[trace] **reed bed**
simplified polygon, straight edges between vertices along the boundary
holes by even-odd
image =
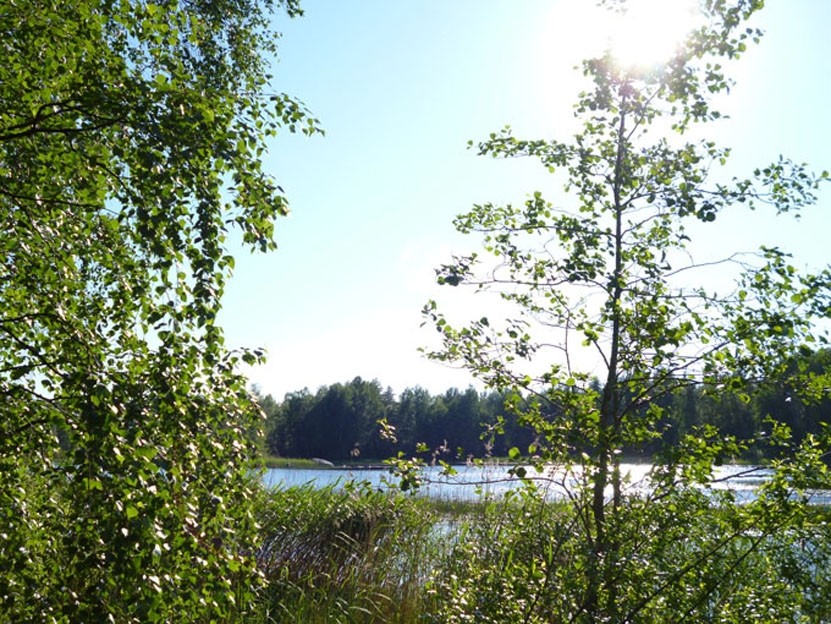
[[[263,541],[257,556],[266,584],[261,596],[259,616],[261,622],[361,624],[373,622],[414,623],[426,609],[424,588],[441,550],[443,539],[436,531],[438,517],[424,500],[371,489],[365,484],[348,482],[340,487],[315,488],[310,485],[266,492],[260,513]]]
[[[581,518],[568,503],[548,500],[534,489],[470,501],[435,499],[379,490],[366,483],[345,482],[320,489],[310,485],[264,492],[259,512],[262,536],[256,558],[265,581],[252,622],[290,624],[460,624],[471,622],[540,624],[576,618],[592,563],[591,547],[581,534]],[[617,518],[621,563],[628,568],[617,584],[621,604],[637,615],[631,620],[650,624],[671,621],[674,613],[690,613],[686,621],[717,621],[724,613],[727,621],[781,622],[783,613],[800,613],[796,621],[825,623],[831,610],[831,527],[827,508],[812,508],[803,531],[761,535],[743,506],[714,506],[707,497],[693,490],[676,495],[672,501],[645,507],[637,498],[627,502]],[[726,546],[721,546],[724,535],[734,535]],[[759,620],[761,606],[768,616]]]

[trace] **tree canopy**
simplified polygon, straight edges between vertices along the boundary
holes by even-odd
[[[268,454],[290,458],[320,457],[333,461],[376,462],[400,452],[411,456],[457,462],[473,459],[506,458],[512,448],[526,449],[539,437],[531,424],[522,422],[505,409],[505,401],[512,393],[496,391],[480,392],[472,387],[462,390],[453,387],[437,395],[420,386],[408,387],[396,396],[376,380],[368,382],[358,377],[349,382],[322,386],[313,393],[305,389],[286,394],[281,402],[268,395],[258,395],[258,402],[267,416],[263,442]],[[662,393],[653,401],[661,411],[654,437],[648,441],[622,444],[620,451],[625,461],[659,461],[663,451],[680,443],[686,435],[706,426],[720,437],[747,441],[745,446],[723,454],[719,461],[761,462],[777,457],[779,450],[771,447],[767,437],[773,426],[785,425],[791,432],[791,443],[798,445],[809,435],[820,436],[831,421],[831,397],[826,392],[819,398],[800,395],[807,372],[818,380],[831,373],[831,348],[796,358],[783,377],[746,385],[739,389],[722,388],[717,392],[705,384],[686,384]],[[588,441],[577,441],[571,451],[573,455],[593,450]],[[394,436],[395,443],[382,439],[380,419]],[[561,415],[549,404],[543,417],[553,421]],[[593,377],[587,385],[597,391],[601,381]]]
[[[742,56],[763,34],[746,23],[764,4],[759,0],[700,2],[703,18],[665,63],[647,67],[621,64],[611,51],[582,63],[592,87],[579,95],[574,109],[582,127],[571,141],[516,138],[508,127],[477,145],[479,154],[498,158],[531,157],[565,180],[565,197],[552,202],[536,191],[521,206],[484,203],[455,219],[458,231],[482,237],[484,252],[460,256],[437,270],[439,283],[495,293],[514,307],[515,315],[505,321],[482,315],[467,323],[445,317],[433,301],[424,310],[441,335],[442,347],[431,354],[438,360],[459,362],[493,388],[510,393],[506,408],[539,433],[531,448],[515,449],[513,456],[532,455],[563,466],[580,486],[572,490],[575,524],[589,552],[576,570],[584,581],[562,619],[572,621],[633,621],[653,607],[635,596],[645,589],[626,588],[643,551],[634,544],[661,538],[645,529],[670,520],[643,516],[671,509],[663,498],[688,493],[691,486],[709,487],[712,463],[750,443],[701,426],[665,446],[660,465],[654,472],[654,505],[639,513],[642,501],[628,501],[620,468],[622,449],[650,445],[664,434],[666,406],[660,399],[685,388],[699,386],[716,395],[725,388],[743,398],[780,378],[827,338],[819,322],[831,311],[831,270],[799,273],[786,250],[767,246],[753,253],[731,250],[715,263],[723,274],[735,273],[736,283],[726,288],[708,284],[690,241],[692,223],[717,225],[723,212],[740,208],[795,215],[816,201],[818,188],[829,176],[783,157],[741,178],[723,173],[731,151],[709,139],[694,139],[722,117],[713,100],[732,85],[726,66]],[[827,432],[803,437],[800,449],[786,443],[779,491],[763,493],[747,513],[762,533],[783,528],[766,515],[772,506],[780,509],[779,524],[796,518],[790,503],[828,474],[820,458],[827,449]],[[826,393],[828,385],[801,364],[801,374],[792,378],[794,392],[808,396]],[[788,428],[773,427],[777,445],[790,436]],[[627,2],[609,1],[608,8],[626,11]],[[692,599],[707,604],[710,589]],[[685,583],[682,572],[673,582]]]
[[[228,239],[236,229],[248,248],[273,249],[274,219],[288,211],[282,190],[261,166],[267,139],[282,130],[314,133],[318,124],[297,100],[273,90],[267,64],[278,48],[269,23],[275,9],[299,15],[297,0],[190,0],[179,2],[80,0],[56,3],[3,0],[0,10],[3,62],[0,68],[0,407],[0,560],[0,612],[14,621],[172,621],[187,613],[194,621],[227,618],[252,588],[253,568],[241,545],[252,530],[246,460],[253,451],[245,434],[260,418],[235,367],[239,359],[252,362],[263,356],[259,351],[228,353],[216,319],[225,282],[234,267]]]

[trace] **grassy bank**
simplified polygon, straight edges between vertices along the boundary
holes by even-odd
[[[265,455],[262,461],[265,468],[303,468],[307,469],[322,468],[326,467],[317,463],[312,459],[292,458],[279,457],[271,455]]]
[[[303,458],[289,458],[270,455],[265,455],[262,459],[263,466],[267,468],[300,469],[383,469],[387,467],[383,460],[348,461],[331,464],[319,460]]]
[[[581,621],[579,613],[593,564],[591,545],[583,539],[581,515],[569,504],[544,502],[530,493],[516,493],[507,498],[459,503],[378,491],[361,484],[317,489],[310,486],[263,492],[258,513],[262,538],[256,556],[265,581],[251,623],[321,624],[519,622]],[[675,621],[680,612],[689,621],[822,622],[831,609],[831,539],[828,510],[816,509],[805,520],[805,529],[779,533],[763,526],[746,506],[716,506],[693,490],[647,506],[632,500],[615,519],[621,559],[617,602],[640,623]]]

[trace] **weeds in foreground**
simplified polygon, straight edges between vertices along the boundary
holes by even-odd
[[[266,493],[260,512],[263,542],[258,554],[259,567],[265,577],[266,586],[261,596],[260,613],[263,622],[298,623],[324,623],[414,622],[424,610],[425,586],[440,551],[440,536],[436,534],[437,518],[423,500],[373,490],[366,484],[347,482],[342,488],[330,487],[315,490],[311,485]]]
[[[584,535],[579,505],[549,502],[532,490],[461,505],[374,490],[364,483],[318,489],[308,486],[265,493],[259,512],[263,539],[257,558],[265,580],[254,622],[327,624],[414,623],[447,624],[469,622],[501,624],[588,621],[581,610],[592,568],[592,550]],[[827,512],[817,508],[803,519],[801,527],[775,532],[776,518],[769,527],[752,505],[735,505],[728,499],[717,502],[690,489],[659,503],[628,500],[614,520],[620,555],[614,587],[618,621],[650,623],[667,622],[788,622],[821,623],[831,621],[831,534]]]

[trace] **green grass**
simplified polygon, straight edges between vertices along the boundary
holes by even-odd
[[[321,465],[310,459],[277,457],[272,455],[265,455],[263,458],[263,465],[267,468],[295,468],[308,469],[321,468],[325,469],[326,465]]]
[[[264,492],[257,512],[262,534],[257,560],[265,581],[251,623],[322,624],[437,624],[475,622],[539,624],[572,619],[584,598],[594,559],[581,526],[585,519],[569,502],[545,502],[531,491],[476,501],[453,501],[379,491],[364,483],[348,483],[320,489],[307,486]],[[713,506],[708,498],[693,490],[645,507],[636,499],[626,502],[614,520],[625,572],[617,581],[617,602],[630,611],[646,596],[649,603],[637,612],[636,621],[652,624],[672,620],[679,613],[689,613],[688,622],[712,621],[710,613],[722,613],[725,622],[782,622],[785,613],[802,612],[806,622],[825,622],[816,615],[831,610],[831,532],[828,509],[808,508],[804,529],[774,532],[760,540],[758,524],[745,506]],[[731,534],[729,547],[720,541]]]
[[[383,493],[359,484],[348,484],[343,487],[317,488],[306,486],[264,493],[259,515],[263,540],[258,556],[259,567],[267,582],[260,596],[257,622],[304,623],[351,623],[360,624],[378,622],[403,623],[416,622],[426,610],[425,582],[431,572],[441,543],[435,531],[437,517],[422,500],[393,493]]]

